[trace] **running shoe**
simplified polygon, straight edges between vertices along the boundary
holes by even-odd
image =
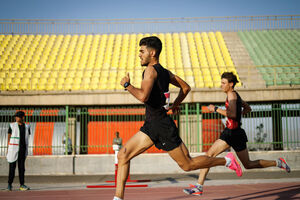
[[[290,173],[291,171],[291,170],[286,161],[282,158],[278,158],[278,163],[279,163],[278,167],[285,170],[286,172]]]
[[[203,188],[201,187],[196,186],[198,185],[194,185],[190,184],[190,188],[186,189],[183,189],[183,192],[190,195],[201,196],[203,192]]]
[[[9,183],[6,190],[8,191],[12,191],[12,185],[10,184]]]
[[[30,188],[25,185],[21,185],[20,188],[21,192],[22,191],[30,190]]]
[[[232,152],[229,152],[225,157],[229,158],[231,161],[230,165],[225,167],[229,167],[228,168],[235,171],[237,175],[238,176],[242,176],[242,172],[243,173],[239,163],[237,161],[235,157]]]

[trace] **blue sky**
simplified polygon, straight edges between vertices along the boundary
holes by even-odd
[[[112,19],[145,18],[163,18],[186,17],[230,16],[270,15],[293,15],[300,14],[300,0],[204,0],[150,0],[146,1],[140,0],[1,0],[0,19]]]

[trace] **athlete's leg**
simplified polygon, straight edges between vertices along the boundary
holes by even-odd
[[[219,154],[223,152],[230,147],[224,140],[219,139],[214,142],[214,143],[206,153],[207,156],[211,157],[215,157],[219,155]],[[198,183],[201,185],[203,185],[206,177],[209,171],[209,168],[203,168],[205,169],[201,169],[200,172],[198,180]]]
[[[245,168],[248,169],[258,168],[275,167],[276,165],[276,161],[274,160],[256,160],[252,161],[249,159],[249,155],[247,147],[246,149],[236,153],[239,159],[242,163]]]
[[[185,171],[189,171],[198,169],[203,168],[207,168],[226,164],[226,160],[223,158],[216,158],[205,156],[200,156],[192,158],[190,157],[188,153],[186,153],[187,150],[184,143],[181,143],[178,147],[170,151],[168,151],[168,153],[172,158],[172,159],[176,161],[179,166]]]
[[[203,185],[206,177],[209,171],[209,168],[203,168],[205,169],[200,169],[200,173],[198,179],[198,183],[195,185],[190,184],[190,188],[184,189],[182,190],[187,194],[200,196],[203,192]],[[224,141],[220,139],[219,139],[214,142],[214,143],[206,153],[207,156],[210,157],[215,157],[226,150],[227,149],[231,147]]]
[[[183,142],[182,144],[182,148],[183,152],[185,155],[187,157],[191,159],[190,153],[189,152],[185,144]]]
[[[139,132],[129,139],[126,144],[122,147],[118,154],[118,167],[117,180],[116,191],[115,196],[120,198],[123,199],[124,195],[124,190],[126,181],[128,177],[130,165],[130,160],[136,156],[142,153],[153,145],[153,143],[149,136],[144,133],[140,131]]]

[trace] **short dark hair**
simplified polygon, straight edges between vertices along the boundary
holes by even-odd
[[[233,83],[233,87],[235,87],[236,83],[237,83],[239,82],[236,75],[232,72],[224,72],[221,76],[222,80],[223,78],[228,80],[229,83]]]
[[[162,49],[162,43],[160,39],[158,37],[154,36],[149,36],[151,37],[146,37],[141,39],[139,43],[139,46],[143,46],[143,45],[147,47],[153,48],[156,52],[155,55],[156,59],[157,57],[158,59]]]
[[[14,117],[18,117],[21,118],[25,116],[25,112],[21,111],[17,111],[14,116]]]

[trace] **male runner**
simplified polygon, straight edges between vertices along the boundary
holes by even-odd
[[[234,90],[234,86],[238,83],[237,77],[231,72],[224,72],[221,77],[221,89],[225,92],[227,96],[226,100],[225,105],[226,110],[221,109],[213,105],[209,105],[208,108],[210,112],[216,112],[226,117],[227,117],[225,130],[220,134],[220,139],[216,140],[209,150],[205,154],[210,157],[215,157],[229,148],[232,147],[245,168],[248,169],[259,168],[274,167],[276,166],[280,168],[285,169],[289,174],[290,168],[282,157],[274,161],[268,160],[256,160],[252,161],[249,159],[249,155],[246,143],[248,140],[245,131],[241,127],[241,115],[245,115],[251,111],[250,106],[246,102],[242,100],[238,93]],[[206,177],[209,171],[209,167],[205,169],[201,169],[197,185],[191,185],[191,188],[182,190],[186,193],[193,195],[202,195],[203,191],[203,185]]]
[[[159,38],[153,36],[144,38],[139,43],[140,48],[139,52],[139,56],[141,60],[141,65],[146,67],[143,73],[143,79],[141,84],[141,88],[137,88],[130,84],[130,78],[128,73],[121,81],[121,85],[136,98],[145,104],[146,108],[146,119],[144,124],[139,131],[132,137],[128,141],[122,148],[118,154],[118,167],[116,191],[114,200],[119,200],[124,198],[124,190],[127,177],[129,172],[130,160],[136,156],[142,153],[153,145],[160,149],[166,150],[172,158],[184,171],[187,171],[216,166],[224,165],[236,171],[237,175],[241,176],[242,172],[240,167],[232,153],[227,154],[225,158],[214,158],[206,156],[200,156],[191,158],[185,145],[179,136],[178,130],[174,122],[171,117],[167,115],[167,110],[172,109],[173,113],[177,113],[179,105],[190,91],[190,86],[180,78],[161,66],[159,63],[159,55],[162,48],[162,44]],[[169,83],[180,88],[180,92],[171,107],[166,103],[166,99],[170,99],[169,87]]]

